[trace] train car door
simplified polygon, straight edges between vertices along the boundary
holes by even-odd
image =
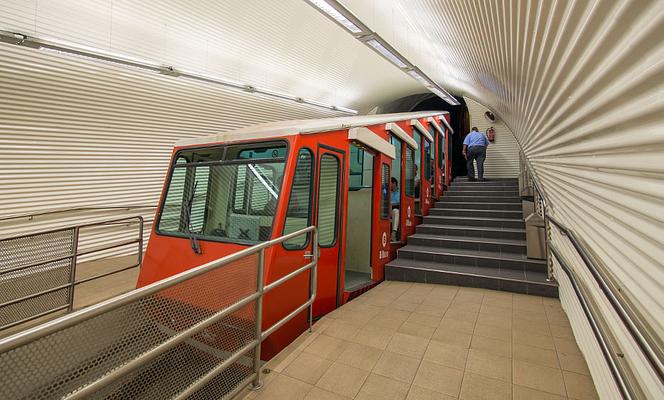
[[[342,281],[341,260],[342,228],[344,192],[343,170],[346,164],[345,157],[345,151],[319,144],[317,154],[318,163],[316,185],[316,202],[315,223],[318,229],[319,252],[318,267],[317,300],[314,307],[314,315],[321,315],[332,311],[341,303],[341,289]]]

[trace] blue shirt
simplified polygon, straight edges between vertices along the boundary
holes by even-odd
[[[392,191],[391,194],[391,204],[394,205],[399,205],[400,203],[400,192],[398,191]]]
[[[469,147],[477,146],[481,146],[485,147],[489,145],[489,142],[487,138],[483,133],[476,131],[471,131],[465,138],[463,144]]]

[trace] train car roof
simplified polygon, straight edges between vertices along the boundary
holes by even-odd
[[[383,114],[319,119],[288,120],[254,125],[239,129],[212,135],[178,140],[175,145],[180,146],[202,145],[216,143],[224,143],[256,139],[263,139],[300,134],[308,134],[333,131],[400,121],[409,121],[413,119],[426,118],[448,114],[446,111],[430,111],[422,112]],[[440,119],[453,134],[453,130],[445,118]]]

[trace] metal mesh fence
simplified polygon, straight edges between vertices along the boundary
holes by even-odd
[[[65,397],[100,379],[107,380],[84,398],[101,399],[155,399],[172,398],[256,339],[256,299],[217,320],[212,320],[220,312],[257,291],[258,255],[252,254],[159,291],[131,301],[71,325],[9,350],[3,349],[0,343],[0,399],[49,399]],[[249,350],[226,369],[193,394],[190,398],[205,399],[220,399],[253,374],[253,350]],[[205,321],[209,325],[195,334],[180,334]],[[124,371],[115,379],[107,378],[119,369]]]
[[[68,284],[72,276],[74,244],[74,228],[0,241],[0,327],[18,322],[33,316],[64,307],[69,304],[71,294],[69,286],[53,291],[48,291]],[[28,297],[36,294],[36,297]]]

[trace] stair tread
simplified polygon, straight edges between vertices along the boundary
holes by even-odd
[[[489,230],[509,232],[522,233],[526,232],[525,227],[524,229],[516,228],[490,227],[476,226],[459,225],[451,224],[435,224],[424,223],[417,226],[419,227],[446,228],[457,229],[480,230]]]
[[[489,205],[487,204],[498,205],[515,205],[522,206],[522,204],[519,200],[514,202],[485,202],[482,204]],[[437,203],[444,204],[469,204],[468,202],[460,201],[462,202],[456,201],[442,201],[442,200],[437,202]],[[450,197],[447,197],[443,196],[443,199],[447,198],[450,199]]]
[[[512,269],[507,269],[484,267],[478,267],[418,260],[401,259],[397,258],[386,265],[386,267],[394,267],[422,269],[459,274],[486,277],[497,279],[539,284],[551,286],[557,286],[556,281],[546,281],[546,272],[516,271]]]
[[[447,215],[449,216],[437,215],[433,215],[429,214],[427,217],[442,219],[450,219],[471,220],[494,221],[520,221],[525,222],[522,218],[505,218],[483,217],[459,216],[455,216]]]
[[[516,210],[512,211],[508,210],[491,210],[483,209],[465,208],[461,209],[455,208],[435,207],[432,209],[441,210],[455,212],[461,211],[476,212],[489,212],[494,211],[499,212],[503,212],[522,213],[522,211],[518,211]],[[446,203],[441,203],[444,204]]]
[[[526,255],[522,255],[514,253],[506,253],[487,251],[451,248],[414,245],[408,245],[399,249],[399,252],[404,251],[410,251],[457,256],[464,256],[484,258],[505,260],[521,262],[526,262],[538,264],[547,264],[544,260],[529,259]]]
[[[517,245],[521,245],[526,246],[526,240],[508,239],[493,238],[473,237],[462,236],[452,235],[437,235],[418,233],[416,233],[408,237],[413,238],[449,240],[453,240],[470,242],[481,243],[500,244]]]

